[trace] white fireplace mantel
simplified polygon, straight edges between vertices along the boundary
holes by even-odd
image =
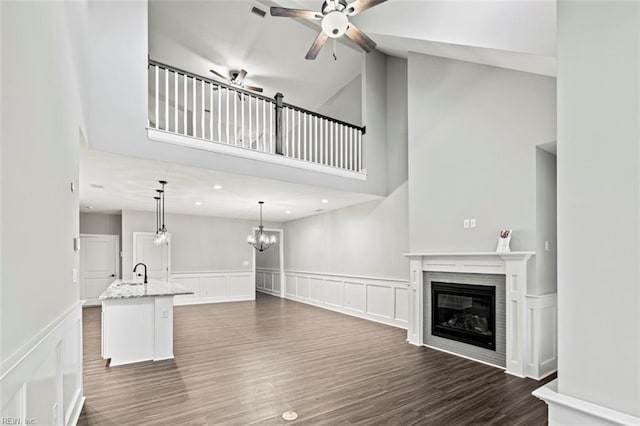
[[[523,251],[506,253],[486,252],[438,253],[408,253],[404,254],[410,261],[409,317],[408,326],[408,342],[415,345],[423,346],[423,280],[424,272],[443,272],[489,274],[505,274],[506,280],[506,372],[521,377],[527,376],[527,361],[526,352],[528,343],[533,336],[528,336],[526,294],[528,273],[527,268],[529,260],[536,252]]]

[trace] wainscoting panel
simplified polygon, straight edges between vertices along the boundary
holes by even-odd
[[[183,305],[205,303],[212,303],[236,301],[255,300],[255,290],[253,280],[253,273],[250,271],[209,271],[207,272],[181,273],[181,272],[172,273],[170,279],[174,282],[194,292],[193,295],[174,296],[174,305]]]
[[[557,367],[557,294],[552,294],[537,296],[526,296],[527,314],[527,322],[530,338],[527,345],[528,352],[527,361],[527,375],[537,380],[541,379],[556,371]]]
[[[279,270],[275,269],[262,268],[258,268],[256,271],[256,290],[263,293],[274,295],[280,297],[281,277]]]
[[[294,271],[285,271],[286,293],[286,298],[354,316],[402,328],[407,328],[408,308],[408,281],[381,278],[350,276]]]
[[[0,416],[3,424],[76,425],[84,400],[82,385],[82,303],[78,302],[55,320],[45,327],[24,346],[2,363],[0,381]]]

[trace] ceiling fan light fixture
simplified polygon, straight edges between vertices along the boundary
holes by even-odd
[[[328,36],[332,38],[337,38],[342,36],[346,31],[349,25],[349,21],[346,15],[341,12],[337,11],[332,11],[325,16],[322,21],[321,25],[324,33]]]

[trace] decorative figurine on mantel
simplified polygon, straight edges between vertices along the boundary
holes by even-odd
[[[512,230],[501,230],[500,232],[500,236],[498,242],[496,252],[501,253],[509,253],[510,249],[509,245],[511,240]]]

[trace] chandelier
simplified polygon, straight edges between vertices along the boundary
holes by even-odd
[[[159,195],[153,198],[156,200],[156,233],[154,239],[154,244],[159,245],[167,243],[169,239],[169,235],[166,227],[164,222],[165,216],[165,186],[167,182],[163,180],[158,182],[162,185],[162,189],[155,190]]]
[[[248,244],[252,246],[260,252],[264,251],[275,244],[276,244],[276,239],[275,235],[269,236],[265,234],[263,229],[262,214],[263,201],[259,201],[260,211],[260,223],[257,231],[252,235],[248,235],[247,240]]]

